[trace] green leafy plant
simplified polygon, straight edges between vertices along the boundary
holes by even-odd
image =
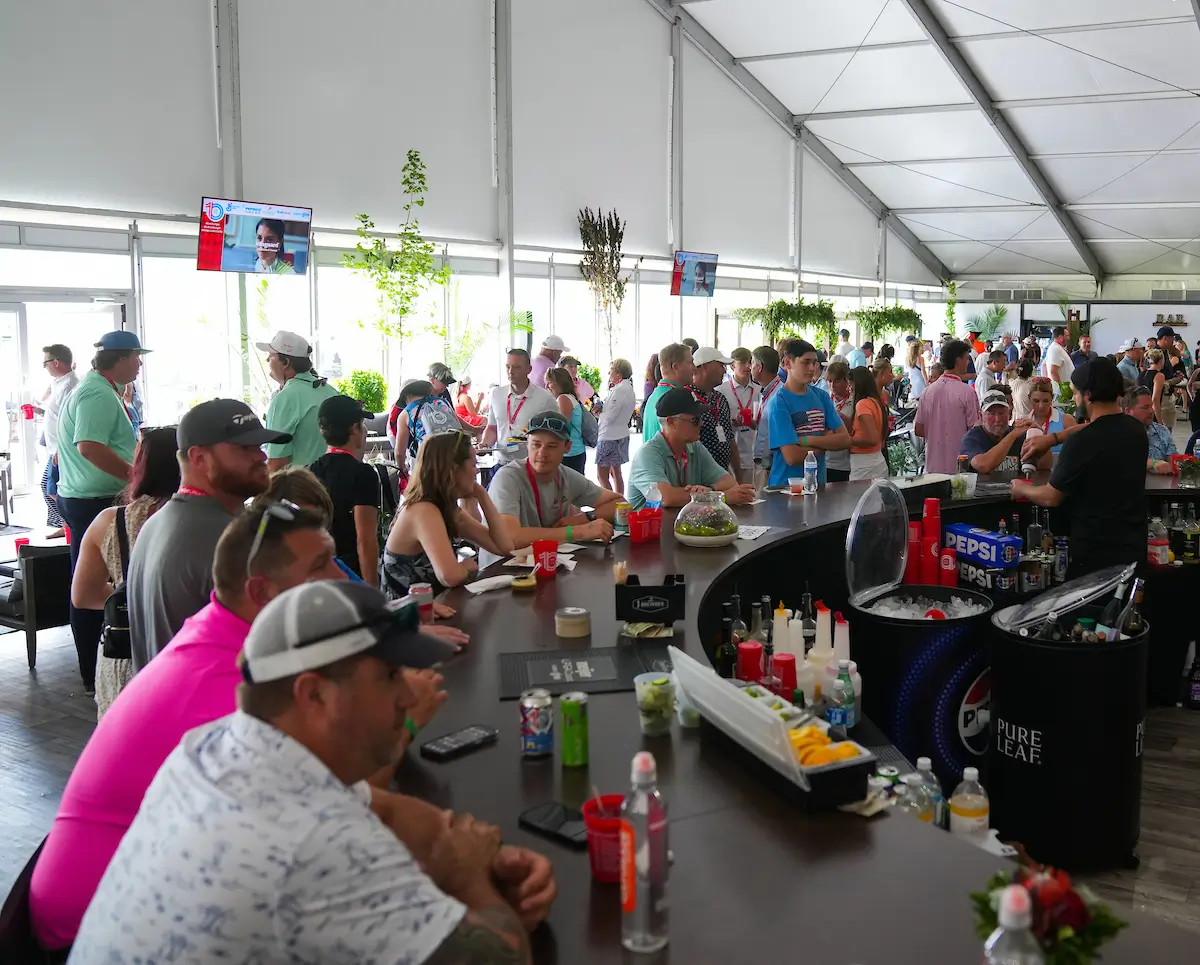
[[[1008,312],[1007,306],[994,304],[982,312],[974,315],[969,320],[969,331],[979,331],[979,339],[984,342],[995,339],[1002,331]]]
[[[609,359],[613,357],[616,328],[615,318],[623,303],[627,284],[632,272],[621,277],[622,246],[626,222],[620,219],[615,209],[606,214],[599,210],[594,213],[590,207],[578,211],[578,222],[584,255],[579,264],[582,275],[594,294],[597,306],[602,313]]]
[[[508,339],[511,333],[533,331],[528,312],[518,312],[511,309],[495,320],[479,319],[461,313],[459,284],[453,280],[450,285],[452,321],[444,332],[443,360],[459,378],[470,371],[470,365],[482,347],[492,338],[498,336]]]
[[[384,411],[386,404],[387,383],[382,374],[373,370],[355,369],[348,378],[337,379],[335,386],[339,392],[361,402],[366,410],[375,413]]]
[[[955,281],[950,281],[946,283],[947,299],[945,307],[945,317],[946,331],[952,336],[956,334],[955,329],[955,310],[957,302],[957,285]]]
[[[405,216],[398,229],[398,239],[391,244],[374,234],[375,223],[367,213],[357,214],[359,240],[354,253],[343,255],[343,265],[370,279],[378,291],[379,329],[388,335],[402,337],[413,332],[404,319],[413,313],[421,296],[431,284],[445,285],[452,274],[447,266],[436,266],[435,245],[421,236],[417,211],[424,206],[428,188],[426,167],[418,150],[409,149],[400,172]]]
[[[589,384],[595,392],[599,392],[602,385],[600,370],[595,366],[581,362],[578,368],[579,377]]]
[[[782,299],[771,302],[766,307],[744,308],[735,310],[733,314],[744,324],[757,324],[761,326],[765,343],[773,346],[782,337],[807,337],[813,339],[816,344],[831,349],[836,342],[838,322],[832,301],[823,300],[806,303],[802,297],[795,302]]]
[[[871,306],[850,312],[848,317],[856,318],[866,338],[872,341],[885,340],[890,333],[920,335],[923,324],[922,316],[913,309],[897,303],[890,306]]]

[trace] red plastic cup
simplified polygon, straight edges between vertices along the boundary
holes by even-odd
[[[940,498],[926,498],[923,505],[922,528],[922,538],[934,537],[940,540],[941,533],[940,512]]]
[[[557,557],[557,548],[558,544],[556,540],[535,540],[532,544],[533,563],[537,564],[536,576],[537,580],[548,580],[555,579],[558,562]]]
[[[939,582],[941,586],[956,587],[958,583],[958,570],[956,550],[952,547],[945,547],[940,552]]]
[[[737,663],[737,678],[744,681],[757,682],[763,676],[763,648],[761,643],[756,641],[743,641],[738,644]]]
[[[582,806],[581,810],[587,832],[588,853],[593,880],[603,883],[619,883],[621,865],[620,822],[619,816],[624,797],[619,794],[608,794],[600,796],[599,803],[595,797],[588,799]]]
[[[921,542],[919,579],[921,584],[930,585],[937,585],[939,581],[940,555],[940,541],[938,537],[923,536]]]
[[[68,545],[71,543],[71,532],[70,527],[64,524],[63,528],[65,540]]]
[[[15,537],[14,540],[14,551],[18,550],[20,546],[29,544],[31,540],[27,537]]]
[[[776,653],[773,657],[773,666],[774,674],[780,681],[779,689],[781,694],[789,699],[797,686],[796,656],[791,653]]]
[[[20,406],[24,419],[29,420],[34,420],[34,408],[32,404],[23,404]]]

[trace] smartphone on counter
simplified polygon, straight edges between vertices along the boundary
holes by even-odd
[[[446,762],[475,750],[492,744],[497,741],[499,733],[497,729],[483,725],[473,725],[422,744],[420,748],[421,755],[427,759],[437,762]]]
[[[567,807],[559,802],[548,802],[529,809],[519,816],[519,825],[526,829],[555,839],[572,847],[582,848],[587,846],[587,831],[583,816],[580,810]]]

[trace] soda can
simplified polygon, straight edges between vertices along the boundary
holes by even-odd
[[[993,574],[992,585],[995,590],[1005,593],[1011,593],[1016,591],[1017,587],[1017,571],[1009,569],[988,570],[989,573]]]
[[[589,760],[588,718],[587,694],[582,692],[571,692],[561,696],[560,701],[562,739],[562,765],[568,767],[587,767]]]
[[[628,529],[628,514],[632,508],[628,502],[618,502],[615,507],[614,518],[614,528],[620,530],[624,530]]]
[[[958,583],[957,551],[952,547],[946,547],[941,550],[940,561],[939,583],[943,586],[955,587]]]
[[[876,776],[887,780],[892,785],[898,785],[900,778],[900,774],[898,768],[891,766],[882,766],[877,769]]]
[[[1060,537],[1056,539],[1054,573],[1054,583],[1065,583],[1069,561],[1069,554],[1068,541],[1066,537]]]
[[[521,731],[521,750],[523,756],[531,758],[549,756],[553,751],[553,719],[554,715],[553,702],[549,691],[543,688],[535,688],[523,692],[520,699]]]

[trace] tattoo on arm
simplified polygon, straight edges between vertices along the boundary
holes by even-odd
[[[497,895],[492,902],[478,909],[469,909],[457,926],[431,957],[426,960],[425,965],[527,965],[532,962],[527,935],[515,911]]]

